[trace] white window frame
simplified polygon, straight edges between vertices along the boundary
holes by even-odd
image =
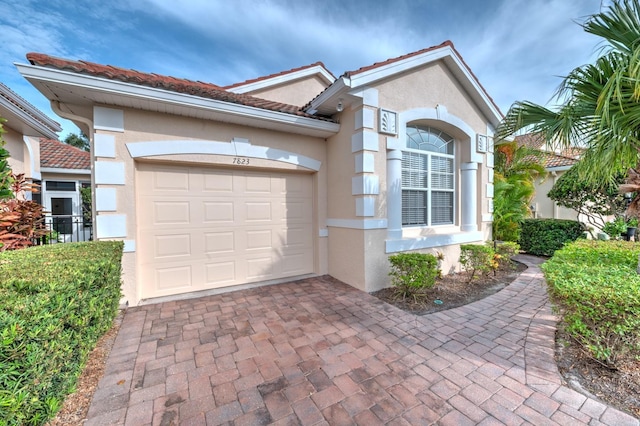
[[[408,191],[419,191],[427,193],[426,219],[424,223],[408,224],[404,224],[404,205],[402,205],[402,227],[446,227],[456,225],[457,203],[458,198],[457,193],[457,174],[458,168],[456,154],[456,140],[444,132],[440,132],[450,138],[449,142],[452,148],[452,154],[448,154],[432,151],[411,148],[407,148],[408,142],[405,131],[405,143],[401,150],[403,153],[403,162],[404,160],[404,152],[414,153],[427,156],[427,163],[428,167],[427,174],[427,187],[401,187],[401,192]],[[432,157],[451,159],[452,163],[452,189],[433,188],[432,181],[432,177],[434,173],[432,167]],[[451,222],[433,224],[432,221],[433,192],[446,192],[452,194],[452,205]],[[405,127],[419,127],[430,130],[438,130],[431,126],[409,125]]]

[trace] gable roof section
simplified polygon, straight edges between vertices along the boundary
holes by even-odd
[[[56,140],[40,138],[40,164],[41,168],[69,169],[84,170],[90,171],[91,166],[90,157],[90,153],[75,147]]]
[[[459,54],[451,41],[447,40],[441,44],[367,66],[351,71],[346,72],[333,84],[317,97],[304,107],[310,113],[326,114],[331,110],[335,111],[335,105],[337,98],[354,89],[364,87],[378,81],[411,69],[439,60],[443,61],[471,96],[491,123],[497,127],[503,116],[499,108],[488,94],[475,75]]]
[[[263,109],[317,119],[319,118],[306,113],[296,106],[265,100],[251,96],[229,92],[214,84],[148,73],[106,65],[102,65],[85,61],[76,61],[58,58],[38,53],[27,53],[27,59],[34,65],[98,77],[143,86],[227,102]]]
[[[317,75],[325,81],[327,85],[332,84],[336,79],[334,75],[326,68],[322,62],[317,62],[312,64],[276,73],[270,75],[248,80],[223,87],[223,89],[228,90],[234,93],[243,93],[266,88],[294,81],[298,79],[314,75]]]
[[[0,116],[7,119],[7,126],[12,128],[28,136],[44,136],[52,138],[58,138],[56,133],[62,130],[60,124],[52,120],[42,112],[4,84],[0,83]]]

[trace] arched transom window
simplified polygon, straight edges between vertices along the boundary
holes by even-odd
[[[416,125],[407,125],[406,144],[402,158],[402,226],[421,225],[428,226],[454,224],[454,191],[455,187],[454,174],[455,161],[454,148],[454,139],[445,133],[432,127]]]

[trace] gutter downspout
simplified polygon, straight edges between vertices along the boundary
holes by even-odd
[[[77,121],[83,123],[88,126],[89,132],[88,136],[90,144],[90,151],[91,189],[91,207],[93,236],[95,239],[95,233],[97,229],[96,221],[95,196],[95,182],[94,167],[95,157],[94,150],[93,123],[90,119],[67,112],[62,111],[60,102],[52,99],[50,102],[52,110],[61,117],[75,122]]]

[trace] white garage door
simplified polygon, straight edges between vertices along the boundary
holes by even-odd
[[[137,179],[138,264],[142,298],[148,298],[294,276],[313,272],[312,206],[312,175],[303,174],[244,171],[138,163]]]

